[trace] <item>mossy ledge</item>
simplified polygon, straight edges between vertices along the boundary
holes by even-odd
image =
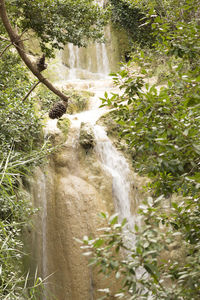
[[[135,148],[130,148],[126,142],[123,138],[124,137],[120,134],[122,129],[120,125],[115,120],[116,115],[114,111],[110,111],[102,116],[98,121],[98,124],[104,126],[107,134],[114,144],[116,148],[120,151],[122,151],[125,156],[129,159],[133,159],[135,155]]]
[[[66,139],[67,139],[70,126],[71,122],[70,121],[67,117],[64,117],[60,118],[57,122],[57,126],[61,131],[63,134],[65,138]]]

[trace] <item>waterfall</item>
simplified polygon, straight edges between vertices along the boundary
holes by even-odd
[[[90,44],[85,48],[80,48],[70,43],[64,48],[63,59],[64,63],[68,71],[67,80],[82,79],[102,79],[109,74],[110,70],[106,44],[100,44],[98,43]]]
[[[103,108],[98,107],[100,103],[99,97],[102,97],[107,80],[100,83],[98,82],[89,88],[96,94],[91,99],[91,103],[88,110],[74,115],[67,115],[71,122],[71,126],[68,137],[61,150],[52,157],[52,161],[47,172],[47,176],[41,177],[40,198],[43,198],[42,236],[43,240],[42,244],[43,258],[43,274],[46,278],[51,274],[46,294],[47,296],[49,289],[57,299],[68,300],[83,300],[87,299],[92,300],[100,297],[96,293],[97,288],[103,288],[106,283],[101,283],[92,270],[87,268],[87,262],[82,258],[81,251],[73,239],[74,237],[83,238],[84,235],[95,236],[100,226],[98,218],[98,212],[107,211],[111,214],[117,212],[119,216],[119,220],[126,218],[131,229],[134,225],[134,217],[131,211],[131,201],[134,201],[133,192],[133,178],[127,161],[124,157],[114,146],[102,126],[96,124],[98,120],[107,110]],[[87,152],[80,146],[79,142],[80,128],[82,123],[87,123],[94,133],[96,145],[92,152]],[[46,136],[51,136],[57,137],[60,133],[58,127],[56,126],[57,120],[49,120],[46,127]],[[113,88],[108,85],[106,90],[112,92]],[[48,297],[44,296],[43,300],[48,300]]]
[[[76,68],[75,70],[76,64],[76,56],[78,56],[77,52],[77,48],[74,47],[73,44],[69,43],[68,45],[69,53],[69,75],[68,75],[70,79],[75,79],[76,77]]]
[[[53,72],[57,72],[56,84],[64,88],[72,87],[78,89],[85,89],[90,91],[94,94],[90,99],[89,110],[72,115],[67,114],[62,117],[69,119],[71,123],[67,139],[64,143],[51,157],[48,165],[45,170],[45,174],[38,174],[37,183],[40,188],[35,187],[34,196],[42,209],[40,235],[41,240],[39,261],[43,280],[47,277],[46,290],[43,300],[53,299],[66,300],[92,300],[100,297],[96,289],[105,287],[105,282],[97,277],[95,272],[87,266],[87,259],[82,256],[82,251],[74,239],[74,237],[82,239],[84,235],[93,236],[98,235],[98,228],[102,225],[98,217],[98,212],[107,211],[110,215],[117,211],[120,220],[126,218],[131,229],[134,225],[133,207],[137,196],[133,193],[133,174],[126,159],[114,146],[103,127],[96,124],[100,117],[107,112],[107,108],[99,108],[101,102],[99,98],[103,97],[105,90],[110,94],[116,91],[108,77],[111,67],[110,59],[111,55],[108,50],[107,43],[90,45],[85,49],[70,44],[66,45],[64,51],[58,52],[55,62],[52,66]],[[93,131],[96,145],[91,151],[87,151],[79,144],[80,129],[83,123],[87,123]],[[57,119],[48,121],[44,130],[45,138],[50,137],[54,143],[60,143],[61,131],[57,126]],[[118,290],[114,285],[113,289]]]

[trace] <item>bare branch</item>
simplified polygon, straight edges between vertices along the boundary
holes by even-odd
[[[8,48],[13,45],[14,46],[16,46],[14,42],[13,44],[12,42],[6,46],[0,54],[0,58]],[[20,41],[23,41],[30,40],[27,38],[22,40]],[[24,51],[24,49],[22,49],[20,50]],[[8,41],[10,41],[9,39]]]
[[[31,93],[37,86],[40,82],[41,81],[39,81],[35,83],[26,95],[22,100],[23,101],[25,101]]]
[[[4,26],[10,38],[10,40],[15,47],[22,60],[23,60],[26,65],[30,70],[38,79],[41,82],[48,87],[51,91],[57,95],[64,101],[68,102],[69,97],[68,97],[59,90],[52,85],[38,70],[35,64],[31,62],[31,61],[26,54],[24,50],[24,45],[20,37],[14,30],[12,27],[8,18],[6,9],[5,2],[4,0],[0,0],[0,16],[2,20]]]
[[[0,58],[8,48],[14,44],[12,43],[11,43],[7,45],[0,54]]]
[[[10,43],[10,39],[6,38],[2,36],[0,36],[0,40],[1,39],[5,41],[9,41]],[[21,39],[22,35],[28,30],[24,30],[20,36]],[[0,6],[1,8],[1,3]],[[26,39],[25,38],[25,40],[26,40]]]
[[[8,48],[13,45],[14,46],[16,46],[14,42],[13,44],[12,42],[6,46],[0,54],[0,58]],[[28,38],[26,39],[21,40],[21,41],[25,41],[29,39]],[[23,49],[20,50],[25,51]],[[9,41],[10,41],[10,40],[9,39]]]
[[[8,48],[13,45],[16,46],[15,43],[11,42],[10,44],[6,46],[0,54],[0,58]],[[9,41],[10,43],[10,39],[0,36],[0,40],[1,39],[4,41]],[[27,30],[24,30],[21,34],[19,38],[19,42],[20,40],[20,39],[22,36]],[[27,38],[20,41],[22,41],[22,42],[30,39]]]

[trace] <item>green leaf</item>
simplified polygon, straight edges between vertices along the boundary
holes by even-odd
[[[157,274],[156,276],[157,270],[154,265],[153,265],[149,263],[145,263],[144,266],[144,267],[149,274],[153,277],[156,283],[160,282],[158,280]]]
[[[122,228],[123,227],[127,224],[127,219],[125,218],[124,218],[121,224]]]
[[[111,216],[109,220],[110,224],[113,225],[117,223],[118,223],[118,214],[115,214]]]
[[[97,242],[96,240],[94,244],[93,244],[95,248],[97,248],[101,247],[104,243],[105,241],[102,239],[98,239]]]
[[[102,212],[101,213],[100,211],[99,216],[105,219],[107,218],[107,217],[106,213]]]

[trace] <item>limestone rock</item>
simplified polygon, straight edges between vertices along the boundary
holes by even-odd
[[[39,263],[39,273],[42,278],[49,278],[44,282],[47,289],[47,294],[61,300],[77,300],[96,299],[101,298],[97,289],[106,287],[103,278],[97,277],[97,272],[88,267],[88,259],[82,255],[82,251],[79,244],[74,238],[82,239],[84,235],[96,237],[99,228],[106,225],[101,223],[102,219],[98,217],[98,213],[103,212],[114,213],[114,208],[112,200],[112,177],[102,167],[101,163],[97,159],[95,151],[91,151],[87,156],[79,141],[79,128],[70,127],[67,140],[51,157],[51,161],[45,168],[44,174],[40,169],[36,170],[35,179],[32,188],[33,201],[36,207],[41,207],[40,214],[37,214],[32,235],[32,252],[30,248],[32,264],[30,272],[33,277],[36,269],[35,262]],[[81,131],[85,131],[82,135],[89,140],[91,145],[94,145],[94,138],[89,126],[83,123]],[[111,288],[115,289],[116,279],[110,280]],[[52,122],[58,121],[56,120],[49,120]],[[61,130],[58,134],[62,134]]]

